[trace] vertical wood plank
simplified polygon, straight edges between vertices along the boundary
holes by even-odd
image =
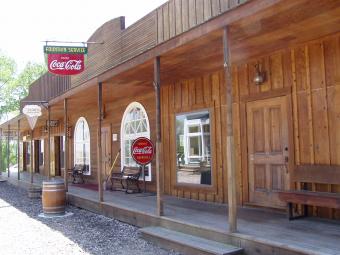
[[[183,17],[182,12],[182,0],[175,0],[175,14],[176,20],[175,18],[176,28],[176,32],[175,34],[177,35],[181,33],[182,33],[183,29],[183,25],[182,18]]]
[[[202,2],[206,1],[210,1],[208,0],[196,0],[196,23],[197,25],[203,23],[204,19],[204,3]]]
[[[176,21],[175,6],[175,2],[176,1],[172,0],[168,2],[169,6],[169,30],[170,38],[174,37],[176,34]]]
[[[283,83],[284,77],[283,73],[282,60],[282,53],[280,52],[270,56],[270,71],[271,79],[272,89],[276,89],[281,88],[283,87]]]
[[[325,81],[327,86],[331,86],[338,85],[340,84],[340,43],[338,35],[337,37],[333,37],[329,38],[324,41],[324,50],[325,72]]]
[[[189,28],[190,28],[194,27],[197,23],[196,18],[196,1],[194,0],[188,0],[189,2],[189,16],[188,14],[189,20]]]
[[[158,43],[160,43],[164,41],[164,25],[163,20],[164,22],[163,13],[163,8],[158,8],[157,11],[157,37]]]
[[[220,4],[221,12],[224,12],[228,10],[229,8],[229,0],[220,0]]]
[[[287,49],[282,54],[282,61],[283,77],[284,87],[291,87],[293,86],[293,82],[297,82],[293,79],[292,70],[292,63],[291,50]],[[296,84],[295,85],[296,87]]]
[[[293,115],[294,137],[295,149],[294,147],[295,155],[295,164],[298,165],[300,164],[300,154],[299,127],[299,123],[298,118],[299,120],[298,111],[297,91],[296,76],[295,53],[295,51],[291,50],[291,64],[292,62],[291,69],[292,74],[293,80],[292,78],[293,83],[292,84],[292,93]],[[285,64],[283,69],[290,69],[290,66]]]
[[[169,11],[169,3],[168,3],[164,5],[163,10],[163,40],[165,41],[169,39],[170,37],[170,28]]]
[[[220,14],[221,11],[220,2],[219,0],[211,0],[212,8],[212,16],[218,16],[216,15]]]
[[[183,32],[188,30],[189,28],[189,4],[188,0],[182,0],[182,6],[181,10],[182,16],[182,30]]]
[[[210,103],[212,99],[211,98],[211,87],[212,89],[211,82],[211,76],[209,75],[207,75],[203,77],[203,89],[204,103]]]
[[[211,0],[204,0],[203,5],[204,3],[204,21],[205,21],[211,18],[212,16],[212,5]]]
[[[196,104],[200,104],[203,103],[203,87],[202,78],[200,77],[195,79],[195,90],[196,94],[194,95],[196,95],[195,100]]]

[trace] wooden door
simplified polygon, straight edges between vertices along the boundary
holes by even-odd
[[[278,97],[269,99],[255,101],[247,103],[247,124],[248,146],[249,202],[256,205],[269,207],[280,208],[286,206],[278,199],[277,191],[289,189],[288,170],[288,129],[287,106],[287,101],[286,97]]]
[[[111,167],[111,128],[109,127],[102,127],[101,131],[102,147],[102,164],[104,176],[105,180],[109,174]]]

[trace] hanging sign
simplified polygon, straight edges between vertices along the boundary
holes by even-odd
[[[41,108],[39,105],[27,105],[23,108],[23,112],[26,116],[30,126],[32,130],[33,130],[36,124],[38,117],[42,115]]]
[[[75,75],[80,73],[84,71],[85,65],[85,57],[87,53],[87,47],[80,47],[58,46],[44,46],[45,57],[48,67],[49,72],[54,74],[61,75]]]
[[[132,157],[137,163],[141,165],[145,165],[149,164],[152,160],[154,156],[154,146],[152,142],[148,138],[144,137],[140,137],[135,140],[134,141],[131,146],[131,153]]]

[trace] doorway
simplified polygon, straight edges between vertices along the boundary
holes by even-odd
[[[283,96],[273,98],[248,102],[246,107],[247,121],[248,153],[249,203],[255,205],[276,208],[282,208],[286,206],[278,197],[277,191],[289,189],[288,149],[289,140],[288,133],[287,98]]]

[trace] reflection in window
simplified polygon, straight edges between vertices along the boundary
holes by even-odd
[[[85,119],[86,118],[81,117],[77,122],[75,127],[74,136],[74,164],[86,165],[87,171],[85,174],[90,175],[90,134],[88,125]]]
[[[124,114],[122,122],[121,131],[121,146],[122,150],[121,157],[121,167],[126,166],[137,166],[136,162],[133,159],[131,155],[131,146],[134,140],[140,137],[145,137],[150,139],[150,130],[148,118],[145,110],[143,106],[139,103],[133,101],[127,108]],[[146,180],[149,181],[151,180],[151,163],[145,167],[145,172]]]
[[[199,112],[176,115],[176,131],[177,177],[177,182],[179,183],[200,184],[211,185],[211,160],[210,137],[210,115],[208,111]]]

